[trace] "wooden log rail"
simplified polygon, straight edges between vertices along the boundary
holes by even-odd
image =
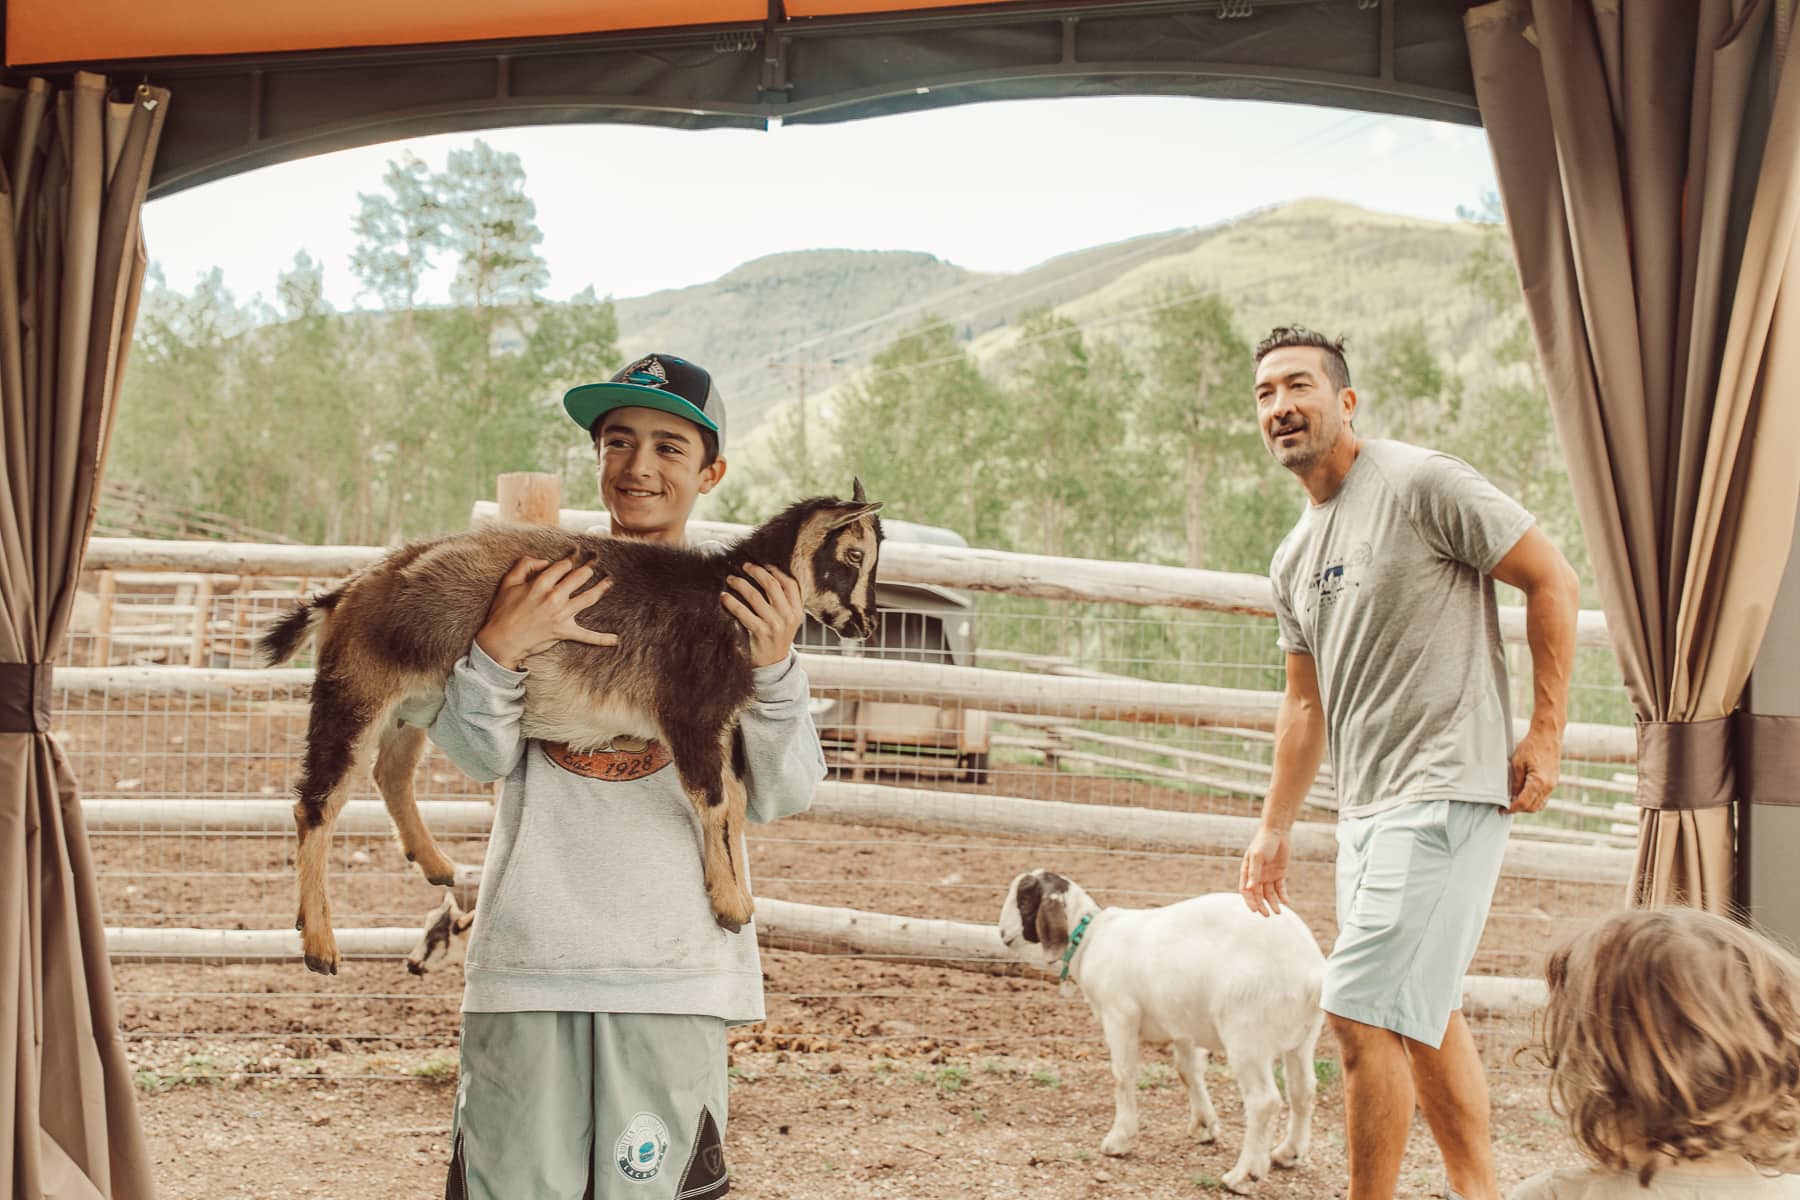
[[[1255,817],[1087,804],[827,780],[817,786],[813,803],[803,819],[923,832],[947,832],[1039,840],[1050,845],[1081,843],[1121,849],[1164,849],[1225,858],[1241,855],[1259,824]],[[138,834],[157,831],[293,834],[292,801],[279,798],[132,798],[84,798],[83,815],[90,834]],[[1502,871],[1509,878],[1602,884],[1625,889],[1636,854],[1625,849],[1519,841],[1509,844]],[[485,836],[493,819],[491,802],[478,800],[420,801],[421,816],[436,835],[443,837]],[[1291,850],[1296,861],[1331,863],[1337,852],[1334,824],[1304,820],[1294,827]],[[386,812],[379,800],[352,800],[341,811],[335,829],[348,834],[384,834],[390,829]]]
[[[1262,576],[1139,563],[1114,562],[889,541],[882,549],[880,576],[886,582],[916,583],[1053,600],[1156,606],[1267,617],[1275,615],[1269,581]],[[85,564],[88,569],[161,570],[256,575],[329,577],[347,574],[382,557],[386,547],[265,545],[251,543],[165,542],[152,539],[93,538]],[[1603,614],[1584,610],[1578,622],[1578,645],[1610,647]],[[731,539],[748,532],[749,526],[694,521],[688,527],[696,538]],[[605,521],[603,512],[561,508],[559,526],[577,533]],[[1524,610],[1511,606],[1500,611],[1502,634],[1509,642],[1525,642]],[[479,501],[471,519],[477,523],[496,519],[498,505]]]
[[[860,700],[961,706],[990,712],[1171,725],[1272,731],[1281,698],[1279,693],[1148,681],[1075,678],[825,653],[804,653],[799,656],[815,692],[848,694]],[[70,668],[55,672],[56,687],[69,692],[105,693],[114,696],[302,696],[310,685],[311,672],[305,668],[221,669],[168,667]],[[1564,756],[1567,760],[1602,763],[1635,762],[1636,732],[1627,727],[1572,723],[1565,732]],[[1526,722],[1515,722],[1520,737]]]
[[[758,898],[755,924],[759,944],[767,948],[918,963],[988,972],[1024,970],[1024,964],[1003,945],[993,925],[903,916]],[[248,962],[289,959],[295,971],[302,971],[298,934],[292,930],[245,930],[109,927],[106,931],[108,953],[116,959],[159,960],[203,960],[209,963]],[[1466,976],[1464,982],[1465,1005],[1472,1014],[1510,1019],[1530,1017],[1543,1003],[1542,981],[1489,976]],[[339,950],[350,958],[399,959],[420,942],[421,930],[410,926],[335,929]]]

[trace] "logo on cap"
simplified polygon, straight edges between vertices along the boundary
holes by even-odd
[[[665,388],[669,382],[666,369],[658,358],[651,356],[641,360],[629,368],[625,373],[626,382],[652,388]]]

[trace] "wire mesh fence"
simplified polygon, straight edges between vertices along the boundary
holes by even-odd
[[[815,686],[812,708],[833,770],[810,815],[751,829],[748,850],[764,910],[769,1021],[732,1033],[737,1046],[784,1051],[839,1049],[878,1061],[920,1054],[934,1061],[1094,1052],[1100,1035],[1080,999],[1051,996],[1042,971],[943,943],[903,952],[876,948],[779,914],[855,910],[944,927],[973,946],[993,926],[1013,876],[1041,865],[1073,878],[1104,904],[1146,907],[1237,885],[1238,857],[1268,780],[1273,741],[1266,729],[1139,718],[1083,716],[1088,689],[1178,686],[1274,693],[1282,687],[1282,661],[1269,619],[1102,603],[1079,604],[917,587],[885,591],[882,634],[855,648],[812,630],[801,640],[808,655],[988,669],[1029,680],[1055,703],[918,702],[852,686]],[[89,579],[60,674],[53,725],[84,795],[131,1053],[149,1090],[200,1080],[432,1078],[453,1071],[461,972],[410,974],[399,960],[442,895],[402,859],[368,781],[359,782],[333,840],[333,912],[351,961],[337,978],[314,977],[299,962],[291,934],[296,906],[290,786],[306,723],[305,691],[286,676],[256,670],[254,636],[318,579],[123,572]],[[1503,978],[1533,978],[1547,949],[1574,923],[1619,903],[1629,865],[1629,764],[1568,762],[1556,809],[1522,824],[1473,972]],[[418,769],[418,795],[445,851],[460,864],[480,864],[493,794],[432,751]],[[1627,710],[1611,655],[1584,650],[1578,664],[1573,719],[1610,725]],[[1325,947],[1335,934],[1329,849],[1295,863],[1292,900]],[[1514,1074],[1529,1020],[1509,1007],[1473,1015],[1489,1067]],[[1334,798],[1325,776],[1302,819],[1328,846]],[[1529,660],[1513,647],[1516,705],[1529,711]],[[1038,1006],[1028,1021],[1019,1017],[1021,987]]]

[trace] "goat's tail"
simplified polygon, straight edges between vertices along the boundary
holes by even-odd
[[[274,666],[290,661],[327,613],[335,607],[341,598],[342,587],[305,599],[298,603],[255,643],[258,656],[264,666]]]

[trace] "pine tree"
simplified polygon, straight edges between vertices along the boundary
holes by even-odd
[[[860,476],[870,495],[887,501],[887,511],[895,517],[953,528],[974,544],[1006,546],[1005,404],[994,387],[984,378],[949,325],[930,316],[876,355],[867,372],[848,386],[834,407],[832,429],[837,449],[836,474]]]
[[[1144,386],[1139,390],[1134,414],[1153,467],[1158,458],[1166,464],[1164,478],[1179,478],[1185,566],[1208,567],[1209,531],[1220,522],[1228,475],[1243,468],[1257,446],[1252,397],[1251,349],[1235,329],[1235,314],[1220,296],[1188,287],[1162,292],[1149,319],[1149,341]]]
[[[384,193],[358,193],[359,209],[351,227],[358,240],[350,264],[364,291],[375,295],[385,310],[406,313],[408,335],[424,277],[431,266],[432,254],[446,246],[445,207],[426,164],[410,152],[388,163],[383,176]]]

